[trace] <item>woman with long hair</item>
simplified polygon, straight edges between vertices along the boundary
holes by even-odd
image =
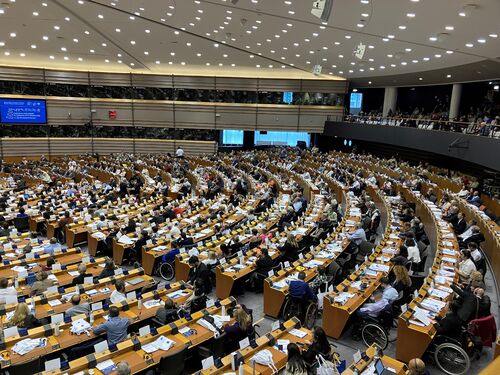
[[[307,366],[301,355],[299,347],[295,343],[291,343],[287,345],[288,359],[284,375],[307,375]]]
[[[240,341],[248,337],[252,332],[252,317],[247,313],[243,307],[237,306],[233,311],[233,317],[235,321],[232,325],[225,325],[224,330],[227,336],[227,342],[228,350],[231,351],[236,350]]]
[[[299,245],[293,234],[288,234],[285,242],[284,245],[279,248],[278,249],[282,252],[282,256],[284,261],[294,262],[298,259]]]
[[[401,265],[398,265],[394,266],[392,271],[395,277],[395,279],[393,282],[392,286],[399,292],[400,292],[407,289],[411,286],[411,280],[406,267]]]
[[[327,357],[330,353],[330,345],[327,338],[326,334],[322,327],[315,327],[313,334],[313,339],[307,351],[303,355],[303,359],[308,365],[312,365],[316,359],[317,354],[324,356],[322,357]]]
[[[9,326],[17,326],[17,327],[29,329],[41,326],[41,324],[31,313],[30,309],[26,303],[24,302],[18,304],[14,312],[14,314],[11,318],[8,323]]]

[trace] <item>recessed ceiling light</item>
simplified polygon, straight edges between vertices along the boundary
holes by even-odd
[[[407,64],[407,62],[401,62],[401,65],[406,66]]]
[[[86,29],[84,33],[87,35],[90,35],[90,32],[87,30]]]
[[[497,38],[498,36],[498,34],[492,33],[493,34],[489,34],[489,37],[493,38]]]
[[[46,41],[50,38],[47,36],[43,36],[42,39]]]
[[[9,34],[11,38],[14,38],[18,35],[14,32],[12,32]]]
[[[359,23],[358,22],[357,27],[362,28],[366,25],[363,25],[365,24]]]
[[[148,34],[152,32],[148,29],[147,30],[146,28],[145,33],[149,33]]]
[[[453,31],[454,30],[454,26],[445,26],[445,29],[449,31]]]
[[[446,77],[447,78],[451,78],[452,77],[449,73]]]
[[[437,37],[436,37],[432,36],[434,37],[429,37],[429,40],[435,42],[433,41],[437,41]]]
[[[116,28],[115,31],[119,33],[120,31],[121,33],[121,29],[120,28]]]
[[[4,52],[5,57],[6,56],[9,56],[11,54],[9,53],[11,52],[8,51]]]
[[[65,47],[61,47],[61,51],[66,52],[67,50],[67,48]]]
[[[474,46],[472,43],[466,43],[466,45],[465,43],[466,47],[471,48]]]
[[[65,19],[64,17],[65,21],[68,21],[69,23],[70,19],[69,17],[65,17]]]
[[[98,17],[99,19],[103,19],[105,17],[101,14],[99,14]]]
[[[149,52],[148,51],[144,51],[144,55],[149,55]]]
[[[391,34],[387,36],[389,39],[394,39],[395,37],[395,36]]]
[[[346,40],[347,39],[351,39],[351,36],[349,35],[345,35]]]
[[[60,27],[56,25],[54,27],[55,30],[60,30]]]
[[[454,52],[455,51],[447,50],[446,53],[449,54],[453,54]]]
[[[32,16],[38,16],[39,14],[39,13],[35,11],[36,12],[31,13],[34,15]],[[3,11],[3,10],[4,9],[0,10]]]
[[[410,18],[414,18],[416,16],[415,13],[407,13],[406,16]]]
[[[387,55],[388,58],[392,58],[394,56],[391,54],[387,54]]]
[[[95,53],[95,50],[94,49],[90,49],[89,53],[90,52],[91,53]]]
[[[428,57],[424,57],[423,59],[424,61],[428,61],[431,59]]]
[[[369,49],[373,49],[376,48],[372,45],[369,45],[368,47]]]
[[[56,58],[52,55],[50,55],[49,57],[50,59],[54,59]]]
[[[391,39],[386,38],[381,39],[385,42],[387,42]]]
[[[422,81],[424,79],[421,77],[419,77],[419,80]]]
[[[410,48],[405,48],[406,53],[407,52],[411,52],[413,50]]]
[[[437,58],[441,58],[443,56],[440,54],[435,54],[436,59]]]
[[[412,60],[412,63],[418,63],[418,60],[414,59],[416,60]]]
[[[397,27],[401,30],[405,30],[407,27],[405,25],[401,25]]]
[[[362,13],[361,16],[366,18],[370,16],[369,15],[368,13]]]
[[[38,47],[36,45],[32,44],[31,47],[32,49],[36,49]]]
[[[80,57],[79,56],[78,61],[82,62],[80,61],[83,61],[83,59],[84,58]]]
[[[100,44],[104,47],[107,47],[107,44],[105,43]]]
[[[76,38],[74,38],[73,41],[74,43],[78,43],[80,41]]]
[[[481,38],[477,40],[479,43],[486,43],[486,40],[482,38]]]
[[[133,39],[131,42],[130,40],[130,44],[135,45],[136,43]]]

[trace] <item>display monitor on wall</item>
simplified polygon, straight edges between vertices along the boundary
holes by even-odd
[[[46,104],[46,100],[16,99],[0,99],[0,122],[8,124],[47,124]]]
[[[255,131],[255,146],[289,146],[296,147],[298,141],[302,141],[306,143],[307,147],[309,147],[311,137],[309,133],[305,132],[292,132],[270,131]]]
[[[362,105],[363,93],[353,92],[350,96],[350,112],[352,115],[356,115],[360,113],[362,108]]]
[[[244,131],[242,130],[223,130],[221,136],[221,142],[222,146],[243,146],[244,136]]]
[[[283,92],[283,102],[287,104],[289,104],[293,103],[293,92],[287,91],[288,92]]]

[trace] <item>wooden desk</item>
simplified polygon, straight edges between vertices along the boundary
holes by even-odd
[[[354,369],[361,373],[368,367],[373,360],[376,350],[374,345],[373,345],[366,349],[366,354],[369,358],[369,362],[362,359],[358,362],[354,363],[350,366],[346,370],[342,372],[342,375],[354,375]],[[381,359],[384,366],[394,369],[396,371],[396,375],[404,375],[408,373],[408,370],[406,364],[385,355],[382,355]]]

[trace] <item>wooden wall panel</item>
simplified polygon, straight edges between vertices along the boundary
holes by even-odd
[[[50,141],[46,138],[4,138],[0,139],[3,158],[17,158],[16,161],[23,157],[36,157],[42,155],[50,156],[71,155],[78,155],[92,152],[96,152],[103,155],[113,153],[120,153],[124,152],[131,153],[135,150],[135,154],[148,153],[169,153],[174,154],[178,146],[182,147],[185,151],[186,156],[197,156],[203,154],[214,154],[217,150],[217,142],[207,141],[167,140],[145,139],[139,139],[135,140],[126,138],[85,138],[51,138]]]

